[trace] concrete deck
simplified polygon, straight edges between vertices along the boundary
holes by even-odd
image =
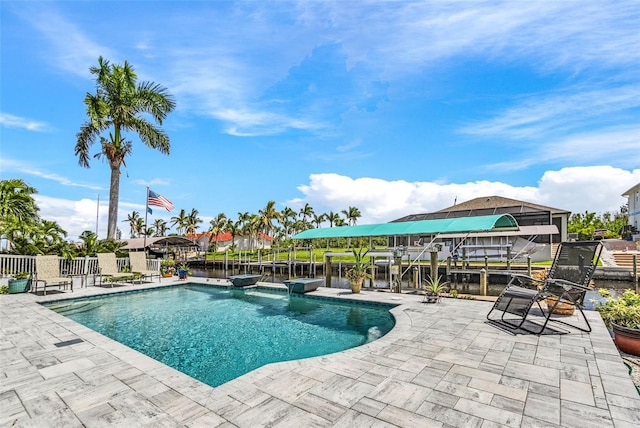
[[[47,296],[28,294],[0,295],[0,426],[30,427],[122,426],[131,427],[276,427],[495,427],[499,426],[634,427],[640,426],[640,399],[615,346],[597,313],[587,313],[595,331],[589,334],[573,331],[566,335],[511,335],[484,323],[491,302],[445,299],[440,304],[422,304],[419,296],[372,292],[353,295],[347,290],[321,288],[310,294],[401,304],[392,310],[398,324],[385,337],[364,346],[327,356],[268,365],[214,389],[45,308],[39,302],[158,286],[158,282],[151,284],[106,288],[90,287],[62,293],[49,292]],[[59,347],[55,344],[81,338],[79,343]]]

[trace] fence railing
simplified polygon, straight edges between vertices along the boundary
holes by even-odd
[[[15,255],[0,254],[0,276],[11,276],[21,272],[27,272],[31,274],[35,274],[35,260],[37,256]],[[88,275],[100,273],[97,257],[90,257],[82,257],[70,259],[59,257],[60,267],[60,271],[62,275]],[[130,269],[129,257],[124,258],[117,258],[117,264],[119,271],[124,271]],[[160,259],[147,259],[147,270],[160,271]]]

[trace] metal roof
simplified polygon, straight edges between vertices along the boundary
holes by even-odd
[[[443,233],[482,232],[505,230],[518,230],[518,224],[514,217],[508,214],[496,215],[441,219],[413,221],[363,225],[310,229],[293,236],[292,239],[306,239],[352,237],[398,236],[411,235],[431,235]]]
[[[552,235],[560,234],[556,225],[534,225],[532,226],[519,226],[519,230],[495,230],[487,232],[448,233],[439,234],[439,238],[445,239],[450,238],[462,238],[485,237],[516,236]]]
[[[146,245],[148,248],[153,247],[198,247],[195,243],[189,239],[183,236],[171,236],[167,237],[146,237]],[[126,240],[127,244],[121,249],[125,250],[145,249],[145,237],[140,238],[133,238]]]

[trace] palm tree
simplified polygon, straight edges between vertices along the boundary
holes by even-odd
[[[120,166],[125,164],[125,158],[132,152],[132,143],[123,136],[123,131],[134,131],[145,145],[164,154],[170,154],[170,143],[168,135],[158,126],[175,107],[173,98],[164,87],[152,82],[137,82],[137,77],[132,66],[125,60],[124,65],[110,64],[108,60],[98,57],[98,67],[90,67],[90,73],[96,76],[96,91],[95,96],[87,92],[84,101],[88,118],[78,131],[75,152],[79,159],[79,165],[89,168],[89,149],[99,137],[102,151],[93,157],[106,156],[111,170],[107,238],[111,239],[115,238],[119,197]],[[100,135],[107,130],[112,130],[107,138]],[[155,123],[149,121],[147,115],[151,116]]]
[[[85,230],[78,238],[83,242],[84,246],[83,251],[84,249],[84,255],[89,256],[94,256],[96,253],[98,241],[98,236],[93,232],[89,230]]]
[[[22,179],[9,179],[0,181],[0,221],[13,217],[21,222],[35,222],[38,217],[38,209],[32,195],[38,192],[36,189],[30,186]]]
[[[234,250],[236,245],[235,241],[235,237],[237,236],[239,229],[240,222],[238,221],[228,221],[225,226],[225,231],[229,232],[231,235],[231,249]]]
[[[183,230],[187,227],[188,221],[188,217],[184,209],[181,209],[178,215],[176,216],[171,217],[171,226],[175,226],[177,231],[178,235],[182,235]]]
[[[155,219],[153,225],[154,230],[155,228],[155,236],[158,237],[164,237],[167,230],[167,222],[161,219]]]
[[[358,208],[349,206],[347,210],[342,210],[343,215],[344,214],[349,225],[356,225],[357,223],[357,219],[362,216],[361,212]]]
[[[194,208],[192,208],[191,213],[187,216],[187,220],[185,229],[185,233],[188,234],[195,234],[198,228],[198,224],[202,223],[204,221],[198,217],[199,211]]]
[[[306,221],[307,217],[311,217],[314,213],[314,212],[313,208],[308,204],[310,203],[305,203],[304,207],[300,209],[300,216],[302,217],[303,221]]]
[[[130,227],[130,237],[134,239],[137,235],[137,231],[139,230],[138,225],[138,221],[141,220],[140,214],[136,211],[133,211],[132,213],[128,215],[126,220],[122,221],[124,222],[128,222],[128,223]]]
[[[332,211],[331,211],[327,214],[326,215],[326,220],[329,221],[330,227],[333,227],[341,218],[339,214]]]
[[[259,222],[262,230],[267,236],[274,229],[273,220],[279,221],[282,220],[281,214],[275,209],[275,201],[271,200],[267,202],[267,204],[264,209],[258,211],[260,217]],[[264,246],[264,240],[263,242],[263,248]]]
[[[313,219],[313,223],[315,223],[316,227],[316,228],[320,228],[323,221],[325,221],[327,214],[322,213],[324,214],[316,215],[315,213],[312,215]]]
[[[216,217],[210,220],[210,227],[208,231],[210,234],[210,246],[213,246],[213,251],[216,252],[217,250],[217,235],[221,233],[224,230],[227,223],[229,221],[224,213],[219,213]]]

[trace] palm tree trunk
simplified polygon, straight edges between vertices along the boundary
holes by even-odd
[[[117,217],[119,198],[119,189],[120,171],[119,169],[120,165],[112,162],[110,162],[111,171],[110,188],[109,201],[108,222],[107,239],[115,239],[117,224]]]

